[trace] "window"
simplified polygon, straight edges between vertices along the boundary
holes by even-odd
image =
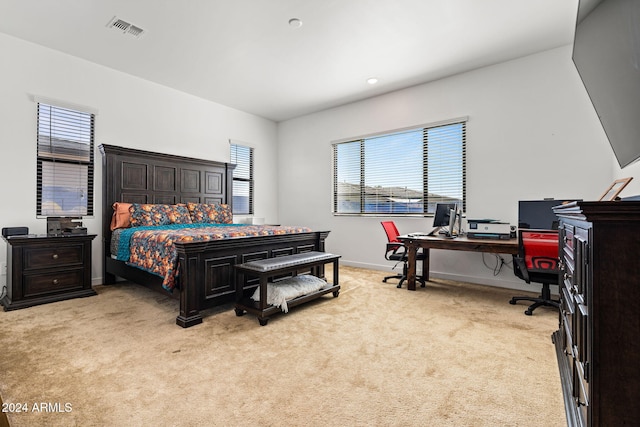
[[[236,164],[233,174],[233,214],[254,214],[253,201],[254,186],[253,177],[253,148],[246,146],[236,144],[231,141],[231,153],[230,162]]]
[[[37,108],[37,216],[93,216],[94,137],[94,114],[46,104],[39,102]]]
[[[466,118],[445,123],[384,134],[333,144],[333,213],[338,214],[433,214],[437,202],[457,202],[465,212],[466,178]]]

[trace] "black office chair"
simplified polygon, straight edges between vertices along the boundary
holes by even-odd
[[[515,275],[528,283],[542,283],[541,295],[537,297],[521,296],[513,297],[509,302],[514,305],[519,301],[523,300],[533,302],[524,313],[531,316],[534,310],[541,306],[548,306],[559,308],[559,301],[551,298],[550,285],[558,285],[560,281],[560,272],[558,268],[558,231],[520,230],[518,234],[518,255],[513,255],[513,266]]]
[[[386,283],[388,279],[398,279],[400,280],[396,288],[401,288],[404,281],[407,280],[408,262],[408,256],[404,244],[397,239],[399,232],[394,222],[392,221],[382,221],[381,223],[386,233],[388,240],[385,252],[385,259],[392,261],[396,261],[396,265],[401,262],[403,263],[403,270],[402,274],[398,274],[385,277],[382,281]],[[426,256],[421,252],[416,253],[416,262],[424,260]],[[425,287],[426,283],[422,276],[416,276],[416,280],[421,283],[421,287]]]

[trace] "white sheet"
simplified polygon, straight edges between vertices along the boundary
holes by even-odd
[[[288,312],[287,300],[311,293],[321,289],[327,286],[327,282],[313,275],[300,275],[267,284],[267,303],[280,308],[284,313]],[[253,301],[260,301],[260,289],[258,286],[251,298]]]

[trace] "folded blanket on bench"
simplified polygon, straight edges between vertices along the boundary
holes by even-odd
[[[288,300],[320,290],[328,285],[324,280],[312,275],[305,274],[283,279],[276,282],[267,284],[267,303],[276,307],[280,307],[284,314],[288,312],[287,300]],[[258,286],[251,298],[253,301],[260,301],[260,289]]]

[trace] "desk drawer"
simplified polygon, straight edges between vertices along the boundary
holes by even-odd
[[[40,295],[61,292],[76,289],[82,289],[84,285],[83,281],[84,269],[75,269],[73,270],[57,271],[33,275],[24,275],[24,298],[40,296]]]
[[[37,269],[71,265],[82,265],[83,261],[83,244],[75,245],[63,245],[36,247],[29,247],[24,249],[24,270]]]

